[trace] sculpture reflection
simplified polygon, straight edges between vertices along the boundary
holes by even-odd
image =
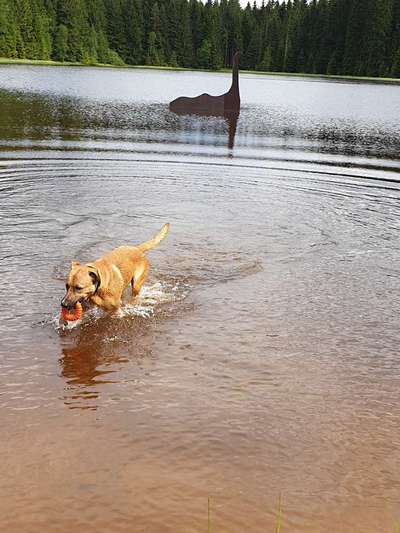
[[[226,120],[228,127],[228,147],[233,149],[238,119],[240,112],[239,68],[239,61],[240,55],[237,51],[233,56],[232,83],[229,91],[221,95],[215,96],[204,93],[195,97],[180,97],[170,102],[169,109],[173,112],[179,115],[187,115],[194,114],[200,116],[207,116],[222,117]]]

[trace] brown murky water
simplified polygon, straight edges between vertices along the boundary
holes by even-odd
[[[53,532],[198,532],[207,531],[207,499],[210,495],[213,532],[273,532],[279,493],[283,497],[284,532],[319,533],[393,532],[400,522],[400,482],[399,235],[400,195],[399,170],[400,96],[399,87],[242,75],[242,110],[235,131],[225,119],[178,117],[168,111],[168,101],[181,94],[220,93],[229,85],[229,75],[70,68],[2,67],[0,71],[0,305],[0,407],[1,425],[0,530],[8,533]],[[91,311],[77,327],[60,331],[56,321],[70,259],[90,260],[121,243],[138,243],[152,235],[166,220],[171,222],[171,235],[151,254],[152,274],[136,306],[126,307],[122,319]]]

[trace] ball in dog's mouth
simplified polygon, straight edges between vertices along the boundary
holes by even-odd
[[[74,321],[78,320],[82,317],[83,311],[82,304],[79,302],[77,302],[74,308],[70,309],[69,308],[61,307],[61,316],[64,320],[69,321]]]

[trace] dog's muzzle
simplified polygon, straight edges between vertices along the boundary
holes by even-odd
[[[61,302],[61,307],[68,310],[73,310],[75,307],[77,302],[73,303],[67,300],[66,297],[64,297]]]

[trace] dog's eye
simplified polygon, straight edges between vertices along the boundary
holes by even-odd
[[[76,285],[76,290],[80,291],[83,290],[83,287],[77,286]]]

